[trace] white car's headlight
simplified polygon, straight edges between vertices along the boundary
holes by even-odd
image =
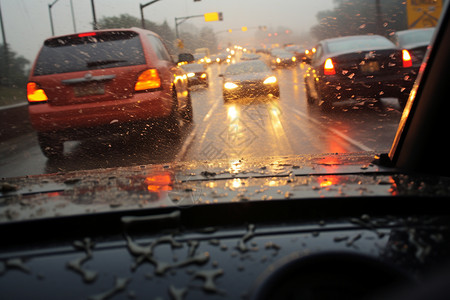
[[[226,82],[224,85],[224,88],[229,89],[234,89],[238,87],[239,86],[234,83],[230,82]]]
[[[195,73],[187,73],[187,76],[190,77],[194,77],[195,75]]]
[[[271,76],[269,77],[266,79],[265,79],[263,83],[266,84],[272,84],[277,82],[277,78],[275,76]]]

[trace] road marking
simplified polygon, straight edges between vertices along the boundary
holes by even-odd
[[[189,135],[184,142],[182,147],[176,157],[174,161],[175,162],[179,162],[185,160],[185,155],[187,154],[187,150],[193,141],[197,134],[198,129],[199,127],[195,124],[194,123],[194,127]],[[216,101],[208,112],[204,117],[202,121],[202,123],[203,123],[207,122],[212,115],[213,112],[216,108],[220,101]]]
[[[326,127],[319,121],[296,109],[292,109],[292,111],[302,117],[307,119],[315,124],[323,127],[327,130],[331,131],[334,134],[340,137],[348,142],[354,146],[362,150],[363,151],[374,151],[372,148],[368,147],[361,143],[351,138],[340,131],[333,128]]]

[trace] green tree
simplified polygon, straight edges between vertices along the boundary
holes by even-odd
[[[217,39],[215,34],[213,30],[209,27],[202,27],[200,31],[198,39],[201,46],[202,47],[207,48],[209,49],[211,53],[215,52],[217,48]],[[199,48],[201,48],[200,47],[196,47]]]
[[[0,85],[3,86],[13,87],[22,86],[26,84],[27,78],[27,70],[29,66],[30,62],[22,56],[18,56],[16,52],[8,48],[7,50],[4,45],[0,45]]]
[[[387,36],[394,31],[407,29],[406,5],[406,1],[402,0],[335,0],[336,6],[333,10],[322,11],[317,14],[319,24],[311,28],[311,34],[319,40],[327,38],[342,36],[364,34],[381,34]],[[379,2],[380,14],[377,14],[377,2]]]
[[[98,21],[98,25],[100,29],[128,28],[135,27],[142,28],[141,19],[127,14],[122,14],[118,16],[104,17]],[[164,41],[168,47],[171,53],[175,53],[175,48],[174,44],[175,38],[175,34],[166,21],[163,22],[163,24],[159,25],[153,22],[144,19],[145,24],[145,28],[156,33],[161,36]]]

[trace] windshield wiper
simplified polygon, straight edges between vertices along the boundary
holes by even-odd
[[[98,60],[100,61],[95,61],[87,62],[87,66],[88,68],[93,67],[106,65],[111,64],[123,62],[126,62],[126,60]]]

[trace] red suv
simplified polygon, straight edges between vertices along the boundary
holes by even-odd
[[[147,129],[156,130],[164,130],[175,136],[179,134],[180,119],[192,121],[192,108],[186,73],[176,65],[159,36],[150,31],[134,28],[130,29],[104,30],[48,38],[44,43],[31,70],[27,90],[30,120],[33,126],[37,131],[39,143],[44,155],[51,157],[62,155],[64,141],[81,139],[98,134],[104,135],[114,132],[134,132]]]

